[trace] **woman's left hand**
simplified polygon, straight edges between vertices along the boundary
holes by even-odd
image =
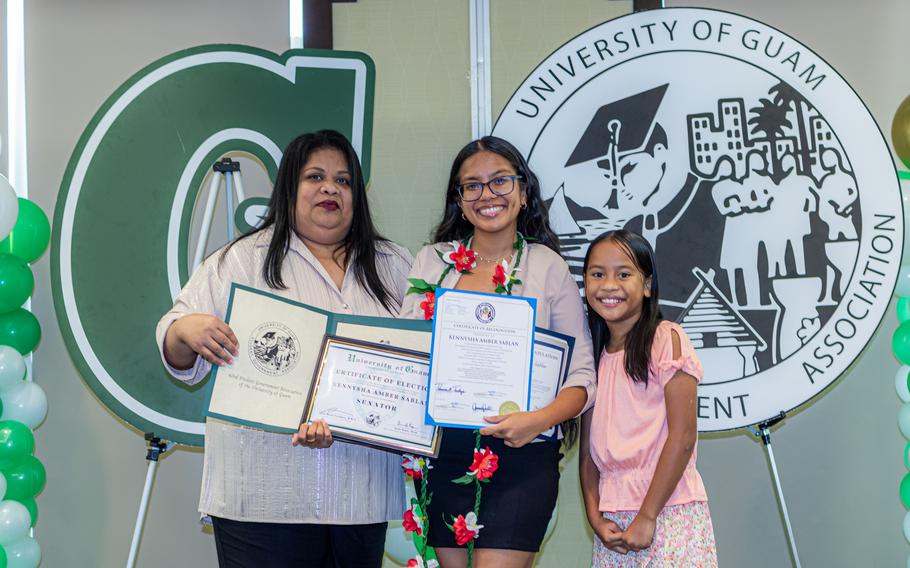
[[[656,525],[655,521],[644,517],[639,514],[634,518],[632,522],[622,534],[622,539],[629,551],[638,551],[649,547],[652,543]]]
[[[525,445],[531,442],[542,432],[547,428],[536,411],[529,412],[519,412],[503,415],[484,417],[484,420],[492,424],[480,430],[481,435],[493,436],[504,440],[506,446],[517,448]]]
[[[292,435],[291,444],[294,446],[302,445],[309,448],[318,449],[322,449],[330,447],[333,443],[333,439],[329,425],[321,418],[309,423],[302,423],[299,427],[298,432]]]

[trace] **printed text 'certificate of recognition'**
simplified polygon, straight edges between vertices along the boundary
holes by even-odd
[[[451,427],[480,428],[489,424],[482,417],[529,410],[530,382],[534,343],[536,299],[444,289],[439,289],[436,296],[427,409],[428,423]]]

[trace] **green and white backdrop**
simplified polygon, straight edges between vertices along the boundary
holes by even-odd
[[[103,172],[112,194],[96,196],[89,216],[73,215],[73,248],[81,262],[71,265],[71,277],[97,283],[83,290],[86,310],[115,305],[105,347],[120,355],[110,359],[136,392],[174,402],[170,411],[178,420],[194,413],[202,392],[188,393],[168,381],[149,352],[152,328],[131,329],[146,304],[165,303],[172,285],[160,244],[174,215],[192,222],[176,244],[178,279],[185,278],[183,254],[199,225],[188,205],[203,179],[205,166],[175,174],[189,178],[185,195],[155,191],[175,173],[168,153],[156,150],[182,137],[188,155],[205,146],[198,163],[206,163],[230,139],[236,140],[248,195],[263,195],[276,158],[274,147],[254,135],[257,131],[279,147],[293,134],[319,122],[281,121],[304,93],[279,80],[287,95],[263,125],[244,122],[243,100],[276,74],[265,72],[227,84],[215,77],[200,77],[191,90],[200,95],[213,88],[211,108],[185,115],[186,132],[157,131],[153,95],[145,114],[132,117],[148,149],[148,159]],[[125,95],[136,72],[169,55],[202,45],[230,43],[252,47],[243,51],[277,68],[286,64],[288,5],[282,1],[129,2],[34,0],[26,8],[26,75],[29,196],[59,223],[78,165],[69,159],[91,148],[85,127],[100,125],[100,110],[111,110],[112,94]],[[363,0],[334,6],[335,49],[368,53],[375,65],[372,137],[370,198],[382,232],[416,251],[438,217],[446,171],[453,154],[472,136],[468,2],[441,0]],[[892,379],[898,366],[890,351],[890,332],[896,325],[892,310],[864,353],[824,395],[789,418],[773,439],[804,566],[902,565],[910,549],[901,532],[904,511],[897,497],[904,443],[895,425],[899,404]],[[41,521],[37,529],[46,566],[120,566],[125,560],[146,467],[141,433],[107,410],[105,396],[90,388],[93,362],[69,355],[74,320],[62,317],[56,328],[50,259],[45,256],[33,264],[36,280],[33,309],[45,332],[34,362],[35,372],[51,403],[51,412],[37,435],[37,453],[52,479],[40,497]],[[864,3],[735,1],[694,3],[732,11],[766,22],[812,47],[849,81],[887,133],[894,110],[910,89],[902,52],[910,6],[898,0]],[[759,444],[744,433],[703,435],[698,464],[709,490],[721,564],[731,566],[786,566],[790,561],[765,457]],[[631,1],[579,0],[557,4],[540,0],[495,0],[490,7],[493,120],[529,72],[565,41],[596,24],[630,12]],[[140,566],[215,565],[211,535],[199,526],[195,512],[201,471],[201,451],[183,448],[164,458],[158,473],[140,555]],[[584,566],[589,558],[590,537],[581,509],[574,450],[564,462],[558,522],[538,561],[538,566]],[[117,133],[114,121],[107,141],[96,148],[115,155],[127,131]],[[216,137],[226,127],[214,124],[227,115],[236,118],[235,131]],[[308,105],[331,104],[317,98]]]

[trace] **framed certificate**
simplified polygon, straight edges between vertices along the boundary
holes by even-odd
[[[239,353],[230,366],[215,367],[213,374],[214,382],[207,415],[223,420],[272,431],[291,433],[297,431],[308,403],[315,371],[321,362],[322,345],[326,335],[344,335],[357,340],[373,341],[392,347],[427,353],[430,347],[431,325],[427,321],[337,314],[235,283],[232,287],[226,317],[240,344]]]
[[[536,310],[536,299],[445,289],[436,292],[426,413],[428,424],[474,429],[488,426],[483,417],[529,410],[531,395],[531,378]]]
[[[425,408],[429,366],[428,354],[385,345],[326,335],[321,351],[303,421],[322,419],[328,423],[335,437],[391,451],[437,457],[439,449],[439,430],[437,426],[425,424]]]
[[[535,332],[534,353],[534,362],[532,374],[530,410],[537,410],[546,406],[554,400],[567,377],[574,347],[574,338],[569,336],[541,328],[536,328]],[[555,426],[539,435],[538,438],[556,441],[559,437],[559,427]]]

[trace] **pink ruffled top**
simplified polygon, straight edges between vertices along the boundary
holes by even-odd
[[[647,492],[668,434],[667,414],[663,389],[679,370],[690,375],[698,381],[702,378],[703,370],[689,339],[679,325],[664,320],[658,326],[652,346],[648,385],[633,382],[624,369],[624,352],[604,353],[600,360],[595,404],[590,437],[590,450],[593,460],[600,472],[599,491],[601,511],[636,511],[640,509]],[[696,468],[696,452],[694,451],[679,483],[666,505],[675,505],[707,500],[703,482]],[[671,330],[676,330],[680,339],[680,357],[674,359]]]

